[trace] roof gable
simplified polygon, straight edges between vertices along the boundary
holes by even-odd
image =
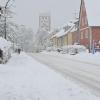
[[[70,28],[65,31],[64,29],[61,29],[58,33],[53,36],[54,37],[58,37],[58,38],[63,36],[69,33],[69,32],[73,32],[76,31],[75,28],[75,24],[72,24],[72,22]]]
[[[89,26],[100,26],[100,0],[84,0],[86,10],[88,22]]]

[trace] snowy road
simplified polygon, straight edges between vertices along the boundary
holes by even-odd
[[[22,52],[19,56],[18,54],[13,54],[12,57],[7,64],[3,65],[0,65],[0,100],[100,100],[100,97],[97,96],[92,93],[85,88],[84,88],[77,84],[73,81],[68,78],[66,79],[63,77],[58,73],[44,65],[38,62],[31,57],[26,54],[27,53]],[[37,55],[36,55],[34,56],[39,56]]]
[[[72,60],[66,57],[64,57],[60,56],[60,57],[56,55],[52,55],[44,54],[40,53],[42,54],[34,54],[30,55],[32,56],[39,61],[49,66],[49,67],[54,69],[58,71],[66,77],[69,76],[77,80],[83,84],[84,84],[92,90],[97,94],[99,94],[100,92],[100,76],[99,78],[100,74],[100,65],[93,64],[89,63],[84,63],[86,62],[79,61],[72,59]]]

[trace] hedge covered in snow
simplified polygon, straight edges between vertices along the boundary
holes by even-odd
[[[62,49],[63,50],[62,53],[77,54],[75,53],[86,52],[87,52],[87,50],[85,46],[81,45],[69,45],[67,46],[63,46]]]
[[[8,61],[8,60],[11,56],[11,42],[8,41],[1,37],[0,38],[0,63],[4,63]]]

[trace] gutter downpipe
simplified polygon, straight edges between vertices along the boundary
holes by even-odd
[[[90,53],[92,53],[92,39],[93,39],[92,35],[92,31],[91,27],[89,27],[90,33]]]

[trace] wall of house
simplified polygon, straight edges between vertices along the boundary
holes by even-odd
[[[58,46],[56,47],[61,47],[62,45],[62,38],[60,36],[58,39]]]
[[[73,40],[72,39],[72,33],[69,33],[65,35],[58,38],[58,47],[62,47],[68,45],[72,45]]]
[[[64,47],[66,44],[66,34],[64,37]]]
[[[55,38],[54,36],[51,40],[52,43],[54,47],[57,47],[58,44],[56,36]]]
[[[72,32],[72,44],[77,43],[78,43],[79,33],[79,31],[74,31],[76,32]]]
[[[88,50],[90,47],[90,32],[89,28],[82,30],[80,36],[80,44],[86,46]]]
[[[64,35],[64,45],[65,47],[68,43],[68,39],[67,41],[68,37],[67,35]]]
[[[94,40],[96,42],[100,41],[100,26],[94,26],[96,27],[92,27],[92,42]]]
[[[68,45],[72,45],[72,33],[68,33]]]

